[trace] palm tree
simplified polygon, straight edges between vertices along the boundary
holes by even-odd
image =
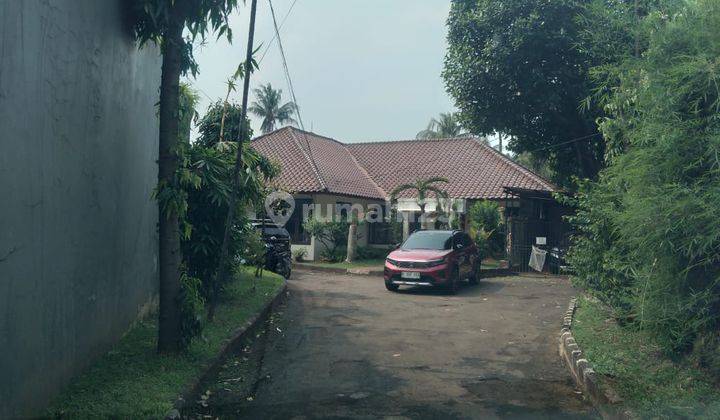
[[[412,190],[417,191],[417,197],[416,199],[421,211],[421,219],[425,214],[426,199],[429,192],[435,193],[438,199],[438,204],[440,198],[448,199],[448,194],[434,184],[440,183],[448,183],[449,181],[443,177],[430,177],[432,178],[418,180],[413,183],[402,184],[393,189],[390,195],[391,199],[391,202],[394,202],[399,194],[405,191]]]
[[[456,115],[451,113],[440,113],[438,118],[432,118],[429,123],[426,129],[420,132],[416,136],[417,139],[430,139],[466,136],[468,135],[462,128]]]
[[[254,115],[263,119],[261,129],[264,134],[271,132],[279,125],[285,125],[292,124],[296,122],[291,116],[297,111],[297,107],[295,103],[291,101],[281,105],[282,97],[281,99],[282,91],[273,89],[270,83],[254,90],[257,100],[252,103],[249,109]]]

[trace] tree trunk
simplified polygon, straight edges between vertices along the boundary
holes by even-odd
[[[182,43],[183,22],[177,10],[164,36],[163,57],[160,96],[159,123],[159,173],[158,180],[160,185],[173,185],[178,165],[176,150],[179,137],[179,82],[181,71]],[[158,352],[162,353],[179,351],[181,349],[180,330],[181,321],[178,300],[180,289],[180,270],[182,257],[181,253],[178,215],[174,211],[164,215],[160,205],[159,224],[159,295],[160,299],[159,318]]]
[[[227,280],[230,270],[228,258],[230,239],[235,220],[235,214],[241,192],[240,175],[243,169],[243,163],[242,159],[244,138],[246,131],[247,107],[249,92],[249,82],[252,71],[252,57],[257,4],[257,0],[252,0],[251,7],[250,20],[243,85],[243,92],[236,158],[233,174],[233,189],[229,201],[222,244],[219,259],[216,277],[211,288],[208,312],[208,320],[213,322],[217,304],[219,289]]]
[[[573,142],[573,149],[581,169],[583,177],[591,180],[596,179],[599,170],[598,163],[592,150],[592,144],[587,144],[584,142]]]
[[[580,145],[575,141],[572,146],[576,156],[576,159],[580,167],[580,169],[584,178],[591,178],[590,174],[590,170],[584,157],[583,152],[580,148]]]
[[[357,236],[357,222],[354,217],[349,226],[349,229],[347,245],[347,251],[346,262],[351,263],[354,261],[356,252]]]

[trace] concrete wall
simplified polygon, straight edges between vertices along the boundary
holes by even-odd
[[[38,413],[63,385],[122,335],[157,292],[157,211],[150,194],[156,182],[157,134],[156,108],[161,62],[157,49],[149,46],[138,52],[123,18],[120,0],[0,0],[0,418]]]

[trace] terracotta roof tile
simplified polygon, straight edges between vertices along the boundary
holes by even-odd
[[[251,144],[259,153],[280,164],[281,170],[280,175],[274,180],[274,184],[282,187],[291,192],[318,192],[323,190],[323,185],[314,170],[306,151],[301,148],[292,134],[292,130],[285,128],[273,132],[255,139]]]
[[[415,140],[343,144],[333,139],[287,127],[257,138],[252,145],[261,153],[281,163],[282,171],[276,183],[293,192],[328,192],[345,195],[385,199],[393,189],[402,183],[411,183],[419,179],[440,176],[447,178],[449,182],[441,187],[453,198],[503,198],[507,196],[502,188],[511,187],[533,190],[552,191],[556,189],[552,184],[474,138],[460,138],[429,140]],[[403,196],[412,197],[412,192],[406,192]]]
[[[292,192],[328,192],[338,194],[370,198],[385,199],[385,194],[370,178],[365,170],[361,167],[343,144],[333,139],[289,127],[281,129],[257,138],[252,142],[252,146],[263,155],[278,162],[281,167],[281,175],[275,180],[276,184]]]

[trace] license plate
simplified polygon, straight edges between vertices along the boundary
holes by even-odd
[[[412,279],[420,279],[420,273],[416,272],[402,272],[401,274],[401,278]]]

